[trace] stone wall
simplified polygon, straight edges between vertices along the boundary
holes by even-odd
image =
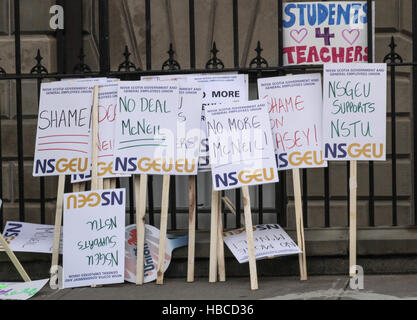
[[[412,204],[412,124],[411,120],[412,100],[410,68],[397,68],[396,95],[397,117],[397,187],[400,198],[398,202],[398,225],[409,225],[413,223]],[[188,0],[151,0],[152,68],[159,69],[167,58],[168,44],[173,43],[176,59],[184,70],[190,66],[189,57]],[[277,0],[239,0],[239,61],[241,66],[248,66],[250,61],[256,54],[254,50],[259,39],[264,50],[262,55],[272,67],[278,61]],[[227,67],[233,67],[233,45],[232,0],[195,0],[196,43],[196,68],[205,68],[212,42],[216,41],[219,52],[218,56]],[[122,54],[126,44],[132,53],[131,61],[144,70],[146,66],[145,19],[145,0],[109,0],[110,14],[111,69],[115,71],[124,58]],[[18,198],[16,120],[16,98],[14,81],[0,81],[1,136],[3,157],[3,179],[4,221],[18,219]],[[42,62],[50,72],[56,71],[56,41],[49,27],[49,7],[55,2],[47,0],[21,0],[22,54],[22,72],[28,72],[35,64],[36,51],[39,47],[44,58]],[[411,0],[376,0],[376,21],[375,54],[376,62],[381,62],[389,50],[390,37],[394,35],[397,46],[397,51],[405,61],[412,61],[412,33]],[[31,176],[36,126],[37,102],[37,82],[26,80],[22,82],[23,92],[26,221],[40,222],[39,181]],[[345,163],[331,162],[330,167],[331,227],[346,227],[348,222],[347,204],[343,199],[347,194],[347,172]],[[375,225],[391,225],[391,161],[375,163]],[[9,73],[14,73],[13,0],[0,0],[0,65]],[[84,0],[84,45],[86,53],[86,63],[94,70],[98,70],[98,25],[97,0]],[[322,169],[310,169],[308,173],[308,194],[310,198],[308,212],[308,227],[324,227],[324,217],[324,182]],[[359,163],[358,214],[358,224],[363,227],[369,224],[367,200],[361,200],[368,195],[368,163]],[[56,178],[46,178],[47,212],[46,223],[53,223]],[[210,208],[210,177],[203,174],[199,179],[199,207]],[[187,207],[186,179],[178,177],[177,182],[177,203],[179,207]],[[264,191],[264,208],[273,207],[275,202],[274,186],[265,186]],[[156,208],[160,202],[160,178],[156,177],[154,187]],[[186,228],[188,219],[186,214],[178,214],[177,228]],[[294,207],[291,200],[287,214],[289,225],[294,227]],[[207,228],[209,220],[208,214],[200,214],[199,219],[200,228]],[[387,152],[391,150],[390,121],[387,117]],[[264,213],[264,222],[276,222],[276,213]],[[291,176],[288,172],[288,193],[292,195]],[[253,205],[257,206],[257,196],[255,188],[252,195]],[[234,216],[229,214],[230,226],[234,226]],[[387,98],[389,113],[390,91]],[[230,191],[229,196],[234,200],[234,194]],[[256,96],[253,89],[250,96]]]

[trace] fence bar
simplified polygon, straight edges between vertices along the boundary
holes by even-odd
[[[367,0],[367,22],[368,30],[367,28],[368,56],[368,62],[371,63],[373,62],[374,49],[373,46],[373,19],[372,0]],[[368,208],[369,214],[369,218],[370,226],[374,225],[375,218],[374,215],[375,202],[374,187],[374,162],[369,160],[369,210]]]
[[[413,181],[414,211],[414,225],[417,225],[417,161],[416,157],[417,153],[417,96],[417,90],[413,90],[413,138],[414,136],[413,143],[413,166],[414,168],[413,173],[414,177]],[[414,13],[414,17],[412,20],[412,25],[413,35],[412,33],[413,41],[413,62],[417,62],[417,19],[414,12],[417,12],[417,0],[412,0],[412,12]],[[413,83],[414,88],[417,84],[417,65],[413,65],[412,77]]]
[[[324,197],[325,219],[325,227],[328,228],[330,227],[330,186],[329,179],[330,181],[329,174],[330,172],[329,167],[325,167],[324,170]],[[329,166],[329,161],[328,164]]]
[[[304,227],[307,228],[308,226],[308,185],[307,178],[308,180],[307,173],[307,169],[303,168],[305,169],[302,169],[302,177],[303,181],[302,182],[302,192],[303,212],[303,219]]]
[[[99,39],[100,61],[100,72],[104,75],[110,71],[110,58],[109,35],[109,9],[108,0],[99,0]]]
[[[46,220],[45,222],[45,177],[40,177],[40,210],[41,224],[45,224]],[[37,88],[38,100],[38,104],[39,106],[40,96],[41,81],[39,78],[37,81]],[[2,181],[1,178],[0,181]]]
[[[145,3],[145,10],[146,30],[146,67],[147,71],[152,69],[151,56],[151,11],[150,0],[146,0]]]
[[[133,176],[129,177],[129,216],[130,224],[134,224],[135,223],[134,219],[135,215],[134,194],[134,189],[133,184],[134,186],[133,180]]]
[[[238,0],[233,0],[233,39],[234,61],[234,66],[235,68],[239,68],[239,40],[238,27],[239,23],[238,18]],[[241,189],[239,188],[235,190],[235,195],[236,217],[236,228],[240,228],[241,226]]]
[[[25,221],[25,213],[24,190],[24,170],[23,147],[23,128],[22,124],[23,119],[22,114],[22,88],[20,79],[16,79],[16,103],[17,125],[17,141],[18,163],[18,172],[19,188],[18,192],[19,196],[19,215],[20,221]],[[20,0],[14,0],[14,15],[15,37],[15,66],[16,74],[21,74],[21,42],[20,35],[21,37],[20,22]]]
[[[390,71],[391,91],[391,146],[392,168],[392,226],[398,226],[397,213],[397,174],[396,165],[397,161],[396,146],[396,109],[395,96],[396,98],[395,91],[395,73],[396,71],[395,66],[392,66]]]

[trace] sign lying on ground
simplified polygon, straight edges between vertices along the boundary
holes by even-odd
[[[93,87],[88,83],[64,82],[53,82],[49,83],[42,83],[41,87],[37,128],[33,174],[35,176],[66,175],[88,173],[90,170],[91,164],[89,160],[91,156],[91,149],[90,118],[93,99]]]
[[[32,297],[37,293],[45,286],[49,279],[45,279],[41,280],[25,282],[0,282],[0,300],[26,300]]]
[[[329,160],[386,160],[386,95],[386,64],[324,64],[323,138],[325,158]]]
[[[267,107],[265,102],[261,100],[207,106],[206,111],[206,119],[209,142],[210,158],[214,190],[223,190],[245,186],[276,182],[278,181],[278,176]]]
[[[158,253],[160,234],[160,230],[150,225],[145,225],[144,265],[144,282],[146,283],[154,281],[157,277],[158,257]],[[136,225],[130,225],[126,227],[125,265],[125,280],[129,282],[136,283],[136,273],[137,251],[137,240]],[[172,251],[177,248],[188,245],[188,235],[182,236],[168,234],[167,236],[164,272],[167,270],[170,264],[172,256]]]
[[[322,99],[321,74],[303,74],[299,75],[258,79],[258,90],[260,98],[266,99],[270,118],[270,124],[272,131],[275,151],[278,161],[278,170],[287,170],[293,168],[324,167],[328,164],[323,160],[322,143]]]
[[[283,56],[285,65],[302,64],[347,63],[368,62],[368,49],[367,30],[368,26],[367,11],[367,1],[327,1],[325,2],[292,2],[284,3],[283,8]]]
[[[64,194],[63,255],[63,287],[67,288],[102,284],[119,283],[124,282],[124,256],[125,234],[125,189],[115,189],[111,190],[102,190]]]
[[[12,251],[19,252],[48,253],[52,253],[53,249],[53,243],[55,226],[51,225],[36,224],[21,222],[8,221],[3,232],[3,236],[9,245]],[[62,253],[62,230],[61,232],[60,252]],[[0,251],[4,251],[4,249],[0,247]]]
[[[257,260],[273,257],[296,254],[301,253],[301,251],[296,244],[282,228],[277,224],[262,224],[254,226],[254,235],[255,255]],[[248,262],[248,246],[245,228],[240,229],[224,232],[223,233],[223,238],[225,243],[239,262],[240,263]]]

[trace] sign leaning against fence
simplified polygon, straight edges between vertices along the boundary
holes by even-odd
[[[64,194],[63,267],[64,288],[124,282],[125,221],[125,189],[115,189],[111,190],[102,190]]]
[[[368,62],[368,50],[367,29],[368,25],[367,16],[367,1],[327,1],[325,2],[293,2],[285,3],[283,7],[283,53],[285,65],[302,64],[310,64]]]
[[[66,175],[88,173],[91,167],[90,159],[91,157],[91,145],[90,122],[91,108],[93,100],[93,87],[88,84],[81,83],[59,82],[53,82],[51,83],[42,83],[41,88],[37,131],[33,172],[33,176]]]
[[[379,64],[324,64],[324,90],[323,129],[323,145],[326,160],[351,160],[385,160],[386,156],[386,64]]]

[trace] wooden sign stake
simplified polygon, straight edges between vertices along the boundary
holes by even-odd
[[[357,161],[353,159],[350,163],[350,176],[349,181],[350,197],[349,201],[350,203],[350,210],[349,217],[350,215],[349,234],[349,271],[350,277],[354,277],[356,274],[355,269],[352,267],[356,265],[356,238],[357,228],[356,230],[357,224]]]
[[[218,271],[219,282],[226,282],[225,262],[224,250],[223,231],[223,225],[222,216],[221,203],[222,205],[221,198],[221,194],[222,193],[218,192],[219,197],[218,204],[218,230],[217,249]]]
[[[219,192],[212,189],[211,208],[211,216],[210,239],[210,247],[209,270],[209,282],[212,283],[217,281],[217,258],[218,252],[217,254],[218,230],[218,220],[219,216],[218,212],[219,204]]]
[[[25,282],[30,282],[31,280],[30,278],[19,261],[14,253],[9,246],[7,242],[3,237],[1,233],[0,234],[0,244],[4,249],[13,264]]]
[[[158,262],[157,277],[156,284],[163,284],[164,270],[165,261],[166,239],[167,233],[168,207],[169,195],[170,175],[164,175],[163,177],[162,198],[161,211],[160,232],[159,247]]]
[[[54,273],[51,273],[51,278],[57,274],[58,270],[53,267],[58,266],[59,256],[60,238],[62,226],[63,205],[63,201],[65,185],[65,175],[60,175],[58,179],[58,183],[57,198],[56,207],[55,222],[54,235],[53,250],[52,257],[51,270],[54,270]]]
[[[244,207],[245,225],[247,238],[248,250],[249,262],[250,276],[251,290],[257,290],[258,288],[257,270],[256,263],[256,259],[254,245],[254,240],[252,220],[250,199],[249,190],[248,186],[241,187],[242,192],[242,196]]]
[[[196,214],[196,187],[195,189],[196,181],[196,176],[189,176],[189,225],[188,248],[188,254],[187,277],[187,282],[194,282],[194,274],[195,252],[195,236]]]
[[[144,282],[144,255],[145,233],[145,223],[146,207],[147,185],[148,177],[145,173],[141,175],[134,175],[135,191],[136,215],[137,248],[136,276],[136,284],[141,286]]]
[[[301,196],[300,177],[299,168],[292,169],[293,177],[294,197],[295,205],[296,225],[297,239],[297,243],[299,247],[302,252],[299,255],[300,279],[303,280],[307,280],[307,274],[306,257],[305,246],[304,229],[303,222],[302,201]]]

